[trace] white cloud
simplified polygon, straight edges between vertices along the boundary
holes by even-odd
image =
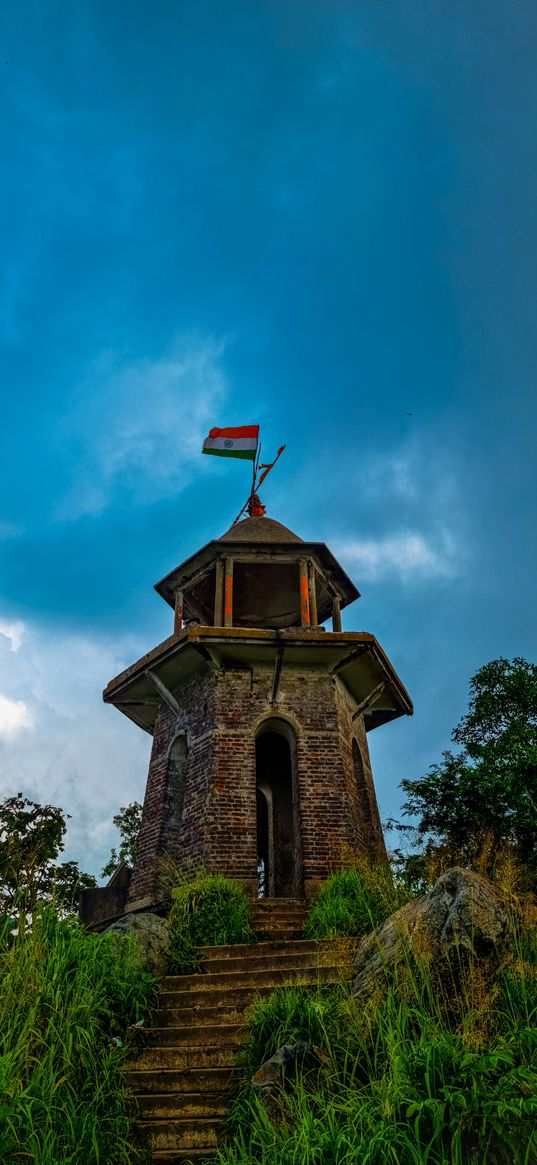
[[[0,693],[0,739],[9,740],[13,740],[24,730],[32,727],[34,722],[33,717],[27,706],[23,700],[13,700]]]
[[[91,369],[76,396],[76,402],[63,425],[63,435],[79,447],[78,464],[83,466],[66,497],[58,508],[57,517],[61,519],[100,513],[120,495],[134,501],[150,502],[174,494],[188,484],[194,472],[203,472],[201,446],[209,427],[218,422],[220,410],[227,396],[227,383],[221,364],[226,339],[188,337],[177,341],[170,353],[159,360],[128,361],[114,353],[105,353]]]
[[[27,624],[23,642],[16,654],[0,651],[0,715],[0,742],[2,753],[0,799],[20,791],[32,800],[57,805],[70,815],[64,857],[78,859],[82,869],[98,874],[118,838],[111,819],[121,806],[143,798],[151,743],[150,738],[113,708],[102,704],[101,691],[108,681],[151,646],[133,638],[116,641],[105,635],[58,634],[58,628],[50,631]]]
[[[18,620],[11,622],[6,620],[0,619],[0,635],[10,640],[10,651],[17,652],[21,647],[23,635],[25,631],[25,625],[22,621]]]
[[[411,502],[419,497],[423,473],[423,464],[419,464],[414,450],[406,446],[387,455],[370,456],[360,468],[359,475],[360,489],[363,496],[376,499],[389,496]]]
[[[420,578],[450,577],[458,573],[454,547],[448,533],[443,533],[435,546],[422,535],[411,531],[378,539],[356,539],[339,543],[338,552],[342,558],[350,560],[363,578],[374,579],[390,574],[396,574],[404,581]]]

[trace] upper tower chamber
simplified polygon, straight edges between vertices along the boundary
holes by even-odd
[[[203,625],[277,629],[316,626],[329,618],[333,618],[334,630],[341,630],[340,609],[360,596],[357,589],[324,543],[305,542],[281,523],[263,516],[247,518],[235,524],[220,538],[209,543],[156,584],[156,589],[177,612],[176,629],[185,618]]]

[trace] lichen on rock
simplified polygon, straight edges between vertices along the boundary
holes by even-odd
[[[133,938],[139,947],[144,967],[154,972],[163,970],[169,945],[169,935],[167,923],[164,919],[151,912],[130,913],[118,919],[107,928],[106,933],[116,934],[121,937],[127,935]]]
[[[361,940],[356,950],[355,961],[354,992],[358,994],[370,991],[386,978],[405,958],[424,958],[439,966],[463,955],[491,963],[499,961],[507,946],[510,933],[509,909],[505,900],[493,884],[481,875],[455,866],[442,875],[428,894],[402,907],[373,932]]]

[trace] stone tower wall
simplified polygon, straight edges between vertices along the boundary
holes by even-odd
[[[276,701],[270,704],[274,668],[261,666],[216,670],[200,674],[175,693],[182,710],[180,717],[163,705],[157,719],[136,866],[132,878],[129,902],[134,906],[158,897],[158,861],[165,849],[185,868],[200,866],[240,880],[254,895],[257,890],[256,790],[255,738],[258,728],[267,717],[286,720],[296,740],[294,816],[298,871],[295,895],[312,894],[329,873],[360,855],[377,856],[385,854],[362,717],[352,723],[352,702],[341,682],[320,669],[283,666]],[[173,819],[168,757],[172,742],[179,731],[188,733],[188,754],[182,822]],[[363,771],[363,788],[359,788],[351,740],[357,740]]]

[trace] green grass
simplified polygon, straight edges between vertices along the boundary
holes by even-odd
[[[242,1053],[243,1085],[230,1117],[231,1143],[217,1153],[219,1165],[483,1165],[537,1165],[537,953],[535,937],[518,931],[516,952],[494,976],[477,963],[461,967],[463,975],[442,976],[432,964],[406,962],[388,987],[366,1001],[353,997],[347,984],[333,989],[282,988],[257,1004],[250,1021],[249,1040]],[[299,1040],[316,1044],[328,1054],[330,1066],[297,1078],[293,1087],[279,1096],[280,1119],[272,1124],[249,1084],[252,1074],[279,1046]]]
[[[143,1020],[153,996],[154,979],[142,969],[137,948],[131,939],[88,934],[76,921],[58,919],[50,906],[34,913],[32,929],[8,942],[6,928],[2,928],[0,944],[0,1159],[4,1165],[27,1162],[39,1165],[129,1165],[145,1159],[131,1144],[131,1119],[127,1114],[129,1098],[125,1080],[125,1064],[128,1047],[127,1027]]]
[[[321,939],[342,936],[359,936],[369,933],[401,906],[410,898],[409,892],[394,884],[388,864],[372,864],[365,862],[358,867],[334,873],[321,888],[307,916],[305,927],[306,938]]]
[[[170,948],[169,957],[171,967],[180,973],[187,973],[198,969],[199,963],[196,954],[196,946],[235,944],[255,941],[255,935],[250,926],[248,897],[239,885],[221,875],[209,875],[201,872],[193,878],[184,880],[172,892],[173,902],[169,917]]]
[[[339,992],[329,988],[312,991],[306,987],[280,987],[253,1009],[249,1022],[249,1040],[239,1056],[247,1080],[254,1074],[262,1063],[269,1058],[285,1043],[292,1044],[302,1040],[326,1050],[337,1036],[339,1028]]]

